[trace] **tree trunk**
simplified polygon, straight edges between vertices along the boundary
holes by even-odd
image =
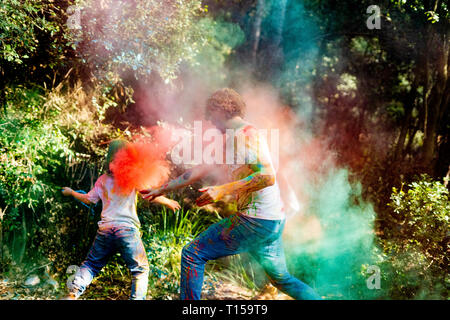
[[[412,149],[412,144],[414,140],[414,138],[417,132],[417,128],[418,127],[414,126],[408,130],[408,139],[405,150],[405,155],[412,152],[411,147]]]
[[[274,73],[276,73],[280,71],[283,65],[284,60],[283,49],[281,45],[283,37],[284,23],[285,19],[286,11],[287,0],[280,0],[273,3],[273,7],[271,9],[271,17],[275,17],[271,19],[272,28],[274,29],[274,33],[273,38],[265,49],[264,51],[265,67],[266,71],[263,78],[264,80],[268,80],[272,78]]]
[[[256,65],[256,58],[259,46],[260,39],[261,33],[261,26],[264,15],[266,4],[265,0],[258,0],[257,2],[255,19],[253,27],[253,37],[252,58],[252,62],[255,67]]]
[[[279,47],[281,43],[283,35],[285,16],[286,12],[287,0],[280,0],[276,2],[278,7],[275,13],[276,17],[277,17],[276,22],[275,28],[276,32],[274,37],[273,44],[275,47]]]
[[[405,103],[404,108],[405,106],[405,118],[403,122],[402,120],[402,125],[400,133],[395,150],[394,155],[394,161],[404,157],[405,145],[406,139],[409,129],[411,126],[412,112],[414,108],[416,100],[417,90],[418,85],[417,81],[417,77],[415,77],[410,92],[407,93],[407,97],[404,99]]]
[[[403,158],[402,154],[404,150],[406,138],[410,124],[412,110],[413,109],[408,107],[406,110],[406,117],[403,123],[397,143],[394,155],[394,161],[399,160],[397,159]]]
[[[447,37],[444,35],[441,43],[439,59],[436,64],[436,80],[434,85],[431,90],[427,103],[425,129],[425,137],[423,151],[423,156],[424,164],[428,166],[432,164],[436,152],[437,138],[437,133],[440,127],[444,112],[447,107],[446,103],[448,102],[447,97],[448,93],[445,92],[447,87],[448,75],[448,66],[449,52]]]

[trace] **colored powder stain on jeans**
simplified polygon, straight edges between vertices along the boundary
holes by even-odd
[[[186,271],[186,276],[188,280],[188,281],[195,276],[196,278],[198,275],[197,271],[194,266],[192,269],[191,266],[188,266]]]
[[[195,267],[187,266],[184,272],[184,276],[186,277],[186,282],[195,281],[195,278],[198,278],[198,273]],[[186,290],[188,289],[184,289],[185,296],[184,300],[191,299],[193,299],[193,293],[192,289]],[[192,264],[193,260],[194,259],[188,259]]]
[[[198,238],[193,242],[199,241],[205,244],[198,253],[194,253],[190,244],[183,252],[181,264],[182,268],[180,291],[182,299],[200,299],[204,277],[204,272],[207,261],[248,251],[261,265],[274,286],[295,299],[320,299],[319,295],[310,287],[298,279],[292,276],[287,269],[281,237],[284,225],[284,220],[272,221],[239,216],[226,219],[211,226]],[[225,241],[221,236],[231,228],[235,230],[229,240]],[[210,240],[214,240],[214,246],[206,245]],[[236,218],[239,222],[239,229],[234,222]],[[195,267],[195,277],[193,271]]]
[[[204,244],[200,244],[199,240],[197,239],[192,242],[192,247],[194,251],[195,254],[198,254],[200,250],[204,247]]]
[[[228,242],[234,238],[234,236],[230,236],[230,234],[235,227],[239,225],[239,217],[235,214],[231,216],[228,219],[224,220],[224,229],[223,229],[219,232],[220,236],[221,239],[227,242]]]
[[[99,229],[96,236],[93,244],[85,260],[76,274],[72,284],[71,293],[77,297],[81,295],[106,264],[110,256],[116,252],[120,253],[130,271],[132,278],[132,282],[130,299],[143,300],[146,298],[148,282],[148,277],[149,269],[148,262],[144,247],[138,230],[133,228],[117,227]]]

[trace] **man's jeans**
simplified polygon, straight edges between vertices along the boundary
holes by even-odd
[[[194,240],[183,248],[181,266],[181,290],[180,295],[181,299],[200,299],[203,281],[205,265],[208,260],[214,260],[225,256],[248,252],[262,265],[272,284],[285,293],[296,299],[313,300],[321,298],[312,288],[289,274],[286,265],[281,235],[284,227],[285,220],[269,220],[252,218],[241,214],[235,214],[211,226]]]
[[[149,268],[147,256],[138,229],[130,227],[111,227],[109,228],[99,229],[96,236],[93,244],[85,260],[76,274],[72,284],[71,293],[78,297],[84,292],[86,288],[98,274],[108,261],[112,254],[119,252],[123,258],[132,275],[132,283],[130,300],[145,300],[147,292]]]

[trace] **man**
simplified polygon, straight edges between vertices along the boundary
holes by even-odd
[[[243,119],[245,108],[245,104],[241,96],[234,90],[226,88],[214,93],[207,101],[206,118],[225,134],[226,129],[235,129],[235,141],[245,141],[245,148],[239,148],[237,143],[234,144],[234,159],[245,159],[244,164],[235,163],[227,166],[231,182],[222,185],[207,187],[199,190],[204,193],[195,202],[200,206],[232,197],[237,203],[237,212],[211,226],[190,243],[183,248],[181,266],[181,299],[200,299],[206,261],[247,251],[261,264],[273,285],[295,299],[320,299],[313,289],[289,274],[286,265],[281,235],[285,224],[285,216],[275,173],[266,142],[258,137],[257,130]],[[201,165],[186,172],[176,179],[169,182],[159,189],[142,191],[149,200],[173,190],[189,185],[211,173],[211,166]]]

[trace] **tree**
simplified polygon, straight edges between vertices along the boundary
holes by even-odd
[[[46,81],[47,87],[59,82],[67,73],[70,68],[75,64],[73,51],[66,36],[66,9],[71,0],[38,1],[34,0],[1,0],[0,5],[0,105],[4,106],[5,98],[5,87],[10,84],[37,82],[41,84]]]
[[[25,63],[30,60],[37,51],[39,45],[38,34],[41,31],[47,31],[52,32],[56,31],[57,26],[51,22],[47,21],[41,14],[45,7],[42,3],[28,0],[23,1],[15,0],[5,0],[0,3],[0,100],[0,104],[4,104],[4,89],[7,81],[14,77],[14,69],[18,66]]]
[[[130,75],[140,79],[146,79],[155,72],[168,83],[176,77],[179,66],[184,61],[190,61],[196,54],[205,41],[201,33],[196,27],[196,19],[202,12],[201,2],[197,0],[191,1],[167,1],[147,0],[143,1],[105,0],[100,2],[92,0],[78,1],[81,18],[81,28],[73,30],[74,41],[77,49],[83,59],[87,62],[98,77],[116,83]]]

